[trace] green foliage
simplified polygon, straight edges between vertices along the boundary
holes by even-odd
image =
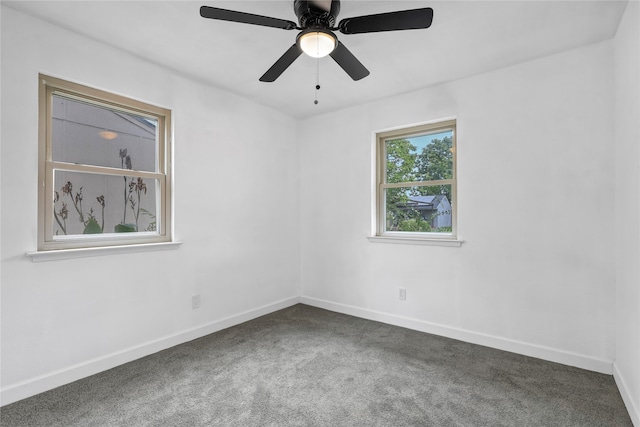
[[[442,139],[433,139],[431,143],[424,147],[422,151],[416,158],[416,168],[419,174],[425,180],[444,180],[453,178],[453,164],[452,141],[451,137],[447,136]],[[444,194],[451,203],[452,198],[449,186],[440,186],[439,192],[435,193],[433,187],[422,187],[418,189],[421,195],[427,195]]]
[[[95,219],[93,217],[88,220],[83,232],[83,234],[99,234],[103,232],[102,228],[100,226]]]
[[[386,169],[387,183],[393,183],[417,181],[426,181],[450,179],[453,177],[453,162],[452,139],[449,135],[441,139],[434,139],[418,153],[416,146],[406,139],[386,140]],[[452,200],[450,186],[441,185],[436,186],[393,188],[386,189],[387,229],[392,230],[421,232],[440,231],[431,229],[430,220],[423,219],[417,210],[406,208],[410,196],[444,194],[450,202]]]
[[[124,224],[120,223],[122,224],[117,224],[114,228],[115,233],[133,232],[137,231],[136,228],[135,224]]]
[[[415,181],[416,147],[405,139],[391,140],[386,142],[387,160],[387,182],[391,183]]]
[[[453,163],[452,138],[448,136],[441,139],[434,139],[423,148],[421,152],[417,154],[417,147],[406,139],[399,139],[386,141],[387,156],[386,163],[387,183],[418,181],[426,181],[452,179],[453,175]]]
[[[425,146],[422,151],[416,159],[416,167],[419,173],[426,180],[443,180],[452,178],[453,164],[452,141],[451,137],[447,136],[442,139],[433,139],[431,143]]]
[[[386,141],[386,152],[387,156],[386,163],[387,182],[390,183],[411,181],[415,180],[415,173],[416,147],[405,139]],[[386,197],[387,218],[388,228],[394,228],[399,226],[399,222],[406,218],[405,213],[401,206],[407,203],[408,199],[408,195],[405,189],[401,188],[392,188],[387,190]]]
[[[429,223],[424,221],[419,215],[415,218],[404,220],[400,222],[398,227],[399,231],[412,232],[431,232],[432,229]]]

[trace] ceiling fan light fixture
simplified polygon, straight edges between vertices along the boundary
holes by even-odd
[[[299,46],[304,53],[314,58],[321,58],[330,54],[337,46],[337,40],[335,36],[329,32],[313,30],[302,34],[301,34],[298,40]]]

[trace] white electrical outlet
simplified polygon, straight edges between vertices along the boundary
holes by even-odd
[[[195,309],[199,308],[201,304],[201,297],[198,293],[197,295],[192,296],[192,308]]]
[[[406,288],[399,288],[399,299],[402,300],[406,300]]]

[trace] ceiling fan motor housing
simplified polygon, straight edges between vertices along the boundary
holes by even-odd
[[[321,6],[328,5],[329,1],[318,0],[314,1],[294,0],[294,10],[299,22],[299,26],[306,29],[312,27],[328,29],[333,28],[340,10],[340,0],[335,0],[331,1],[328,10]]]

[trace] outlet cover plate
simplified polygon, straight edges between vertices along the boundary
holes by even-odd
[[[201,304],[201,297],[199,294],[197,295],[192,296],[192,308],[195,309],[199,308]]]

